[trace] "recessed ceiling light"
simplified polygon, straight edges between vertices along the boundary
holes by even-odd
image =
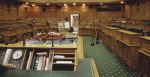
[[[122,2],[124,1],[120,2],[122,4],[125,2]]]
[[[46,3],[46,5],[51,5],[48,3]]]
[[[67,4],[64,4],[64,6],[67,6]]]
[[[27,2],[24,4],[28,5],[30,3]]]
[[[103,3],[99,3],[102,5],[103,5]]]
[[[35,6],[35,4],[32,4],[32,6]]]
[[[82,4],[84,6],[87,4]]]
[[[73,5],[76,5],[76,3],[73,3]]]

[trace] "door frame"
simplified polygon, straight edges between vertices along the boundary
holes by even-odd
[[[70,27],[74,26],[72,24],[72,15],[74,14],[78,14],[79,18],[78,22],[79,20],[79,25],[80,23],[80,13],[70,13],[70,17],[69,15],[70,19]]]

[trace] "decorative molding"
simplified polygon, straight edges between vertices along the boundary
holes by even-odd
[[[74,3],[72,2],[81,3],[90,3],[103,2],[119,2],[124,0],[20,0],[18,1],[28,2],[41,3],[48,3],[46,2],[53,3]]]

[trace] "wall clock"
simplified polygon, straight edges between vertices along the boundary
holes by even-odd
[[[15,61],[16,60],[20,59],[23,55],[23,51],[21,50],[17,50],[13,52],[12,57]]]

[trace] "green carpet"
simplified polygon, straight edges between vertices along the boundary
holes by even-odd
[[[108,47],[104,45],[104,44],[100,42],[100,44],[95,44],[95,46],[91,46],[91,42],[92,40],[90,36],[83,36],[83,43],[85,58],[93,58],[95,60],[98,71],[100,75],[100,77],[139,77],[137,72],[135,72],[128,70],[128,67],[126,65],[119,62],[116,55],[113,53],[112,52],[112,51],[107,48]]]

